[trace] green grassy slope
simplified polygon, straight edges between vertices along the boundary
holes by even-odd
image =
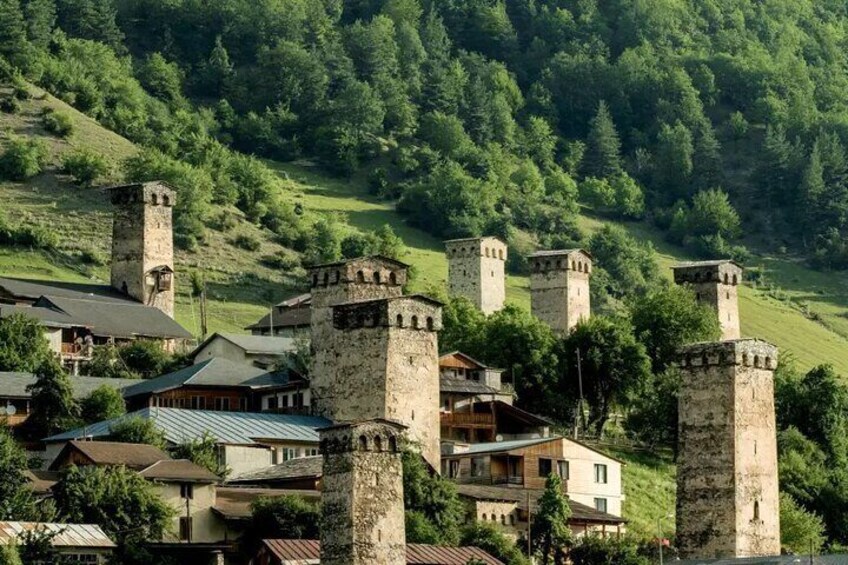
[[[664,536],[670,536],[675,530],[674,518],[676,489],[676,472],[668,454],[657,454],[619,449],[612,449],[611,454],[625,462],[623,470],[623,489],[625,497],[623,505],[623,515],[628,521],[627,528],[629,532],[641,538],[657,537],[658,522]]]

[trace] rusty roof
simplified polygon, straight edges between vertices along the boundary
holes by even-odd
[[[140,470],[164,459],[170,459],[169,455],[160,449],[151,445],[130,443],[99,441],[81,441],[73,440],[68,442],[50,466],[50,470],[57,470],[63,461],[67,453],[75,450],[91,460],[93,465],[122,465],[135,470]]]
[[[38,495],[49,495],[51,490],[59,480],[60,473],[54,471],[38,470],[31,469],[25,472],[26,477],[33,492]]]
[[[408,544],[406,550],[406,562],[410,565],[465,565],[472,560],[478,560],[489,565],[503,565],[503,563],[477,547],[451,547],[421,544]],[[266,548],[285,565],[292,565],[306,563],[319,563],[320,553],[320,541],[313,540],[264,539],[263,543]]]
[[[154,463],[140,472],[139,475],[144,478],[152,480],[187,482],[212,483],[218,482],[220,479],[217,475],[187,459],[171,460],[173,459],[165,459]]]
[[[5,545],[17,540],[24,531],[40,530],[57,534],[51,538],[53,547],[109,549],[116,547],[115,543],[109,538],[99,526],[90,524],[71,524],[24,522],[0,522],[0,545]]]

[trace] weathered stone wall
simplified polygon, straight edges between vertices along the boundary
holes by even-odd
[[[529,257],[531,269],[530,281],[531,293],[531,313],[559,333],[566,334],[580,321],[591,317],[591,309],[589,279],[592,267],[591,259],[581,250],[565,250],[561,252],[552,251]]]
[[[698,300],[716,311],[721,328],[721,340],[732,340],[741,338],[737,288],[742,279],[743,271],[739,266],[730,261],[719,262],[715,261],[709,262],[692,263],[674,267],[674,278],[676,283],[690,285],[695,293]]]
[[[436,470],[440,469],[439,430],[439,384],[437,331],[441,329],[441,305],[418,295],[398,298],[338,305],[333,308],[334,336],[328,358],[333,360],[334,378],[323,382],[320,390],[323,416],[338,422],[375,418],[391,419],[407,426],[409,439],[420,444],[422,455]]]
[[[174,266],[172,209],[175,203],[175,192],[162,183],[145,183],[113,188],[110,193],[114,208],[112,248],[111,285],[118,290],[126,289],[128,295],[145,304],[155,306],[173,318],[176,279],[173,274],[169,290],[158,290],[156,277],[151,271],[159,267],[167,267],[172,270]]]
[[[323,455],[321,553],[321,563],[327,565],[405,565],[406,557],[401,451],[403,440],[403,427],[389,422],[369,421],[355,424],[336,426],[321,431],[321,451]]]
[[[487,315],[502,309],[505,301],[505,264],[507,257],[507,245],[495,236],[445,241],[449,272],[448,277],[449,295],[460,296],[468,299]]]
[[[736,340],[687,346],[683,350],[680,364],[683,375],[679,398],[679,462],[677,476],[677,538],[682,557],[689,558],[741,557],[777,555],[780,551],[776,436],[773,391],[773,371],[777,362],[777,348],[761,340]]]

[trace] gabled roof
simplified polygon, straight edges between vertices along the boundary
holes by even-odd
[[[123,397],[128,398],[150,394],[156,394],[186,386],[209,387],[233,387],[262,388],[285,385],[300,377],[285,370],[268,372],[260,368],[233,362],[223,358],[213,358],[152,379],[139,381],[123,390]]]
[[[287,480],[310,478],[321,478],[323,458],[319,456],[311,456],[291,459],[282,463],[259,469],[245,472],[229,479],[226,483],[258,483]]]
[[[266,314],[257,322],[245,328],[249,330],[258,329],[278,328],[287,327],[302,327],[309,326],[311,322],[311,309],[312,297],[311,293],[304,293],[285,300],[271,308],[273,311]]]
[[[184,482],[213,483],[217,482],[221,479],[217,475],[187,459],[181,459],[177,460],[169,459],[164,459],[150,465],[138,473],[142,477],[151,480],[157,480],[165,482],[174,481]]]
[[[12,305],[6,305],[4,304],[0,306],[0,318],[6,318],[16,315],[22,315],[35,320],[47,328],[67,328],[80,327],[89,328],[81,321],[73,318],[67,314],[59,310],[52,308]]]
[[[298,346],[297,340],[287,337],[252,335],[247,334],[225,333],[221,332],[213,334],[195,348],[191,355],[194,356],[216,339],[223,339],[244,350],[246,354],[257,355],[267,355],[271,356],[280,355],[296,351]]]
[[[82,376],[69,376],[75,398],[80,399],[85,397],[98,388],[105,385],[120,390],[140,382],[138,379],[118,379]],[[10,372],[0,372],[0,398],[19,398],[24,399],[31,398],[31,393],[27,392],[27,387],[35,383],[37,379],[33,373]]]
[[[29,486],[36,495],[49,495],[51,490],[60,479],[61,473],[54,471],[30,469],[24,473],[27,477]]]
[[[108,301],[120,303],[138,304],[138,302],[108,285],[102,284],[78,283],[5,277],[0,277],[0,289],[15,297],[34,301],[42,296],[47,295],[62,298]]]
[[[83,524],[17,522],[0,522],[0,545],[6,545],[18,541],[22,533],[26,531],[38,530],[52,533],[51,542],[53,547],[64,548],[110,549],[117,546],[98,525]]]
[[[160,449],[151,445],[141,444],[100,441],[69,441],[50,466],[50,470],[57,470],[69,452],[77,451],[90,460],[96,466],[119,465],[136,470],[141,470],[159,461],[170,459],[169,455]]]
[[[311,293],[307,292],[307,293],[300,294],[290,298],[282,301],[275,306],[281,308],[298,308],[303,307],[310,306],[312,302],[312,297]]]
[[[266,412],[234,412],[148,407],[114,419],[100,422],[46,438],[46,442],[57,442],[80,438],[92,438],[107,437],[111,434],[110,427],[120,421],[131,418],[151,419],[164,434],[167,441],[174,445],[201,438],[207,433],[211,434],[219,444],[240,445],[254,445],[261,444],[260,440],[281,441],[290,441],[318,444],[318,429],[329,425],[330,421],[322,417],[281,414]]]
[[[460,358],[473,368],[478,369],[484,369],[488,368],[485,364],[460,351],[453,351],[439,356],[439,366],[455,366],[447,364],[448,359],[456,357]]]
[[[216,502],[213,510],[226,519],[235,520],[247,519],[252,515],[251,506],[257,499],[265,497],[294,496],[309,499],[315,499],[320,497],[320,491],[308,490],[278,489],[260,488],[230,487],[218,486],[216,490]]]
[[[502,453],[525,448],[544,443],[559,441],[563,438],[557,436],[552,437],[502,441],[470,444],[467,450],[450,454],[444,454],[441,456],[447,458],[464,457],[480,454],[489,453]]]
[[[406,564],[411,565],[465,565],[472,561],[479,561],[488,565],[503,565],[503,563],[478,547],[453,547],[422,544],[408,544],[406,548]],[[316,540],[288,539],[266,539],[261,541],[266,549],[285,565],[290,565],[308,563],[319,563],[320,555],[320,542]]]
[[[457,378],[440,376],[440,392],[447,393],[472,394],[479,395],[489,395],[500,394],[500,391],[494,388],[477,381],[461,378]]]

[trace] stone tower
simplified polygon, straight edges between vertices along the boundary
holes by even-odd
[[[406,565],[406,553],[403,486],[401,454],[404,426],[385,420],[372,420],[334,426],[320,430],[320,449],[323,456],[323,469],[321,507],[321,563],[325,565]]]
[[[677,541],[682,557],[696,559],[771,556],[780,554],[778,479],[773,373],[777,363],[778,348],[761,340],[746,339],[696,344],[684,347],[681,353],[682,380],[679,397],[679,463],[677,474]]]
[[[311,390],[316,413],[336,422],[356,421],[362,419],[389,419],[407,426],[409,440],[419,444],[422,455],[435,470],[440,470],[439,376],[437,331],[441,329],[441,304],[424,296],[407,296],[341,304],[333,307],[333,322],[336,333],[330,344],[329,358],[335,361],[331,379],[311,379]]]
[[[507,257],[507,245],[498,237],[487,237],[460,239],[445,241],[448,264],[448,284],[450,296],[458,296],[465,297],[487,315],[502,309],[505,301],[505,264]]]
[[[716,310],[720,323],[722,335],[721,340],[731,340],[740,338],[740,319],[738,305],[737,285],[741,282],[743,271],[740,265],[731,260],[692,262],[673,266],[675,284],[689,284],[696,294],[698,300]]]
[[[592,268],[592,255],[581,248],[567,250],[541,251],[528,256],[528,260],[531,270],[530,280],[531,296],[531,311],[534,316],[550,325],[557,333],[566,334],[581,320],[589,319],[591,311],[589,280]]]
[[[175,292],[172,212],[176,197],[173,189],[161,182],[140,183],[109,188],[110,198],[114,208],[112,247],[111,282],[113,287],[144,304],[157,307],[173,318]]]

